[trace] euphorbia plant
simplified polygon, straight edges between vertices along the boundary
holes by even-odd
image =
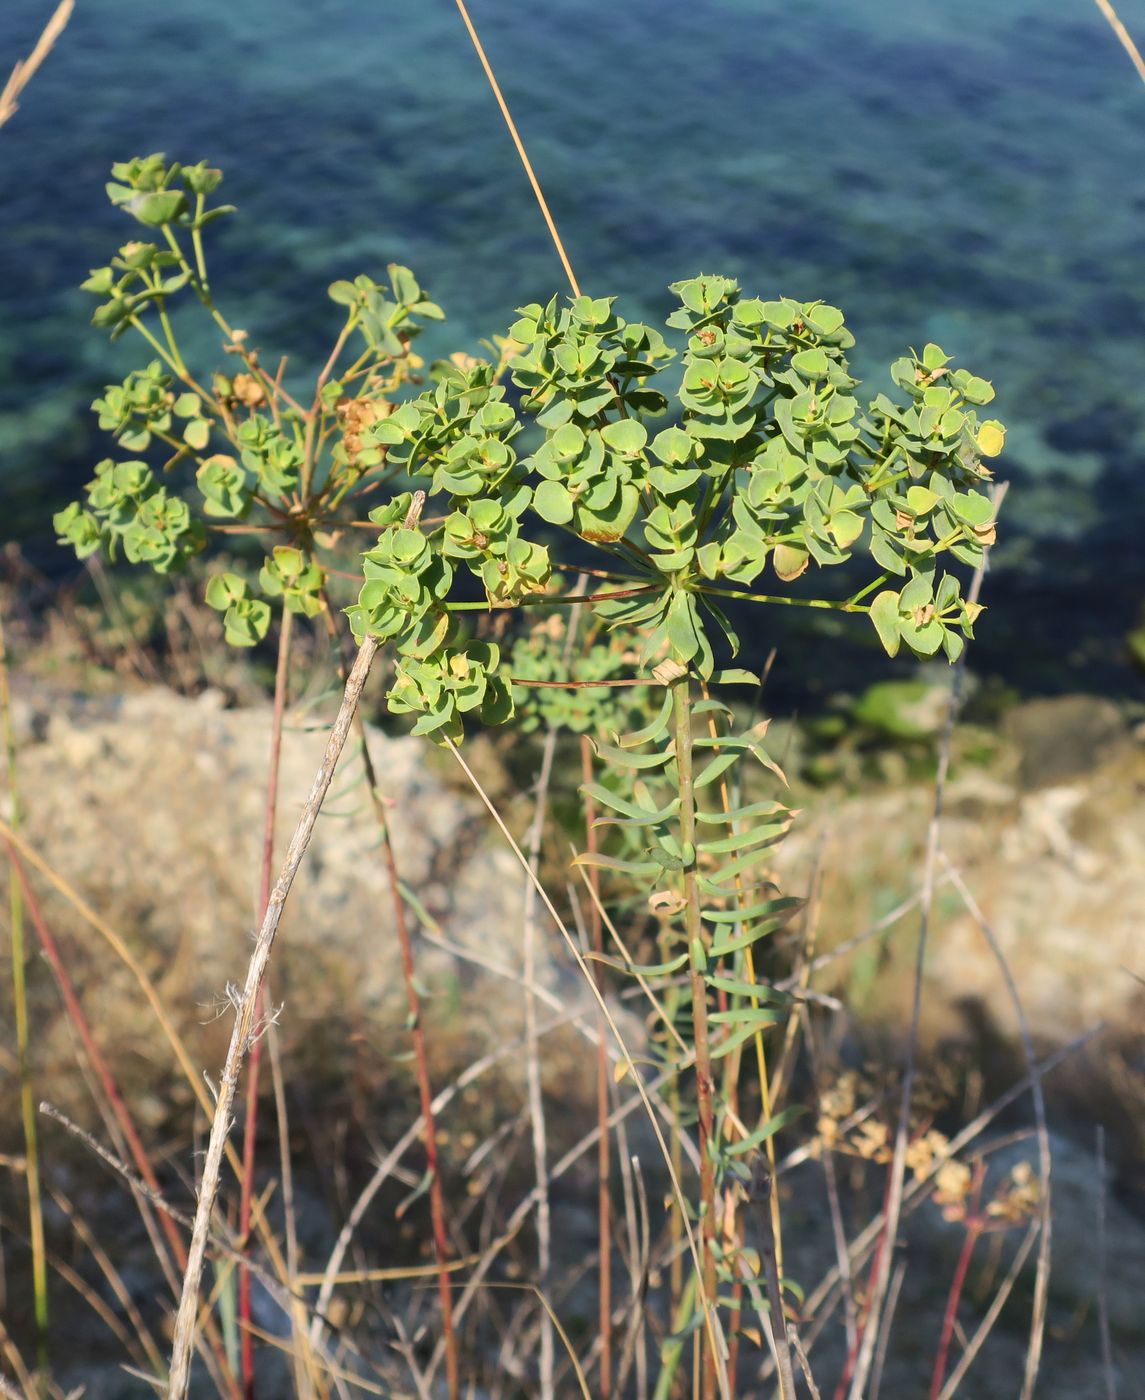
[[[854,343],[836,307],[744,298],[730,279],[703,276],[673,287],[681,303],[667,327],[684,333],[683,376],[670,396],[659,377],[675,353],[658,330],[622,321],[609,297],[528,306],[509,333],[524,349],[509,362],[510,380],[524,393],[516,410],[488,366],[444,367],[437,385],[367,432],[444,504],[445,522],[437,531],[404,527],[407,499],[399,498],[371,515],[383,532],[366,558],[367,579],[351,618],[356,636],[382,636],[397,652],[391,705],[418,714],[415,731],[459,740],[467,712],[501,722],[513,711],[499,648],[462,633],[455,590],[461,565],[485,588],[489,608],[539,602],[578,605],[582,598],[545,596],[549,546],[537,541],[542,521],[598,552],[604,581],[588,603],[604,625],[641,633],[640,670],[666,693],[654,721],[596,750],[604,764],[638,771],[630,796],[594,783],[584,793],[610,813],[600,820],[641,834],[636,858],[584,855],[646,886],[664,923],[665,962],[639,970],[649,979],[688,971],[701,1159],[699,1285],[702,1321],[712,1330],[703,1391],[714,1394],[717,1354],[712,1317],[719,1277],[740,1277],[717,1211],[728,1178],[747,1175],[743,1159],[780,1126],[776,1118],[730,1131],[712,1068],[780,1015],[755,976],[751,947],[781,924],[792,901],[772,897],[763,852],[784,832],[789,816],[777,801],[731,805],[728,782],[742,759],[771,764],[761,744],[762,730],[693,732],[697,713],[731,713],[700,687],[755,678],[717,669],[716,652],[739,645],[725,610],[729,603],[790,602],[869,614],[887,651],[958,658],[979,609],[963,599],[958,576],[941,570],[942,555],[977,565],[994,532],[987,460],[1001,449],[1004,430],[974,413],[994,396],[989,383],[959,369],[934,344],[895,363],[890,371],[906,402],[879,395],[862,411],[844,353]],[[851,558],[857,549],[870,556],[879,572],[845,601],[749,592],[769,566],[781,584]],[[518,455],[513,442],[529,421],[544,435],[530,455]]]
[[[745,1123],[715,1070],[782,1015],[781,997],[759,981],[752,950],[785,920],[794,902],[777,897],[766,870],[767,853],[791,820],[780,800],[753,796],[746,767],[774,770],[760,724],[738,732],[731,711],[708,687],[756,680],[723,664],[739,647],[728,609],[786,604],[868,615],[887,651],[958,658],[978,612],[945,562],[978,565],[994,533],[988,461],[1002,449],[1002,426],[975,416],[994,391],[930,344],[891,365],[897,393],[860,404],[845,354],[854,340],[834,306],[743,297],[731,279],[705,275],[673,285],[679,304],[663,331],[619,317],[613,298],[577,297],[524,307],[490,362],[459,355],[429,367],[430,388],[408,393],[422,366],[410,347],[421,318],[441,316],[406,268],[392,267],[388,289],[363,277],[330,288],[347,315],[308,405],[298,402],[217,309],[207,278],[202,241],[219,172],[168,165],[158,155],[115,167],[111,196],[161,241],[129,244],[85,285],[102,297],[96,323],[142,334],[156,357],[95,404],[101,420],[131,453],[164,452],[159,469],[140,458],[101,463],[86,496],[55,518],[60,534],[83,555],[102,547],[165,573],[237,529],[268,546],[256,578],[226,569],[209,579],[206,601],[223,613],[228,641],[250,646],[266,635],[276,608],[309,618],[328,611],[326,557],[367,505],[376,542],[364,553],[357,601],[347,609],[355,638],[380,640],[392,655],[389,709],[414,717],[413,732],[455,745],[473,720],[502,725],[514,719],[514,685],[563,677],[557,648],[523,666],[484,614],[526,607],[591,607],[597,633],[639,639],[573,662],[569,686],[624,677],[658,692],[649,720],[634,732],[593,735],[596,768],[626,779],[585,783],[600,828],[624,840],[579,858],[643,891],[660,926],[661,961],[638,970],[652,987],[685,985],[686,1024],[663,1049],[667,1068],[694,1071],[700,1164],[693,1321],[706,1332],[703,1395],[717,1388],[720,1283],[731,1282],[765,1307],[750,1255],[739,1248],[735,1217],[755,1151],[782,1125],[782,1115]],[[200,298],[245,368],[204,385],[187,368],[166,313],[168,299],[187,288]],[[847,598],[808,597],[798,578],[860,556],[872,577]],[[553,571],[583,570],[595,583],[590,595],[551,588]],[[185,463],[195,469],[184,490],[159,480]]]

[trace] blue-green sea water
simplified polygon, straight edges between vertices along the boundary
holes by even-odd
[[[826,299],[843,307],[859,339],[857,369],[871,377],[905,346],[933,339],[996,383],[1010,434],[1003,472],[1012,482],[977,663],[1030,687],[1131,687],[1120,643],[1145,595],[1145,90],[1091,0],[858,0],[543,0],[472,0],[472,8],[586,290],[620,295],[626,314],[659,317],[668,307],[667,282],[703,269],[736,275],[752,293]],[[212,281],[233,322],[248,328],[268,361],[288,351],[298,371],[317,367],[338,319],[324,292],[330,280],[406,261],[450,315],[428,346],[430,354],[468,347],[509,325],[515,305],[564,289],[560,267],[452,0],[163,0],[79,0],[75,17],[0,140],[0,533],[20,535],[41,565],[67,568],[43,524],[106,452],[86,405],[135,355],[89,327],[90,301],[76,284],[132,233],[101,194],[111,161],[156,150],[221,166],[241,217],[219,225]],[[50,7],[49,0],[0,0],[0,59],[26,51]],[[1122,18],[1145,37],[1145,0],[1122,0]]]

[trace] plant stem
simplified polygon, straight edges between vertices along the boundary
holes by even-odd
[[[539,874],[548,792],[558,736],[557,726],[550,724],[545,741],[540,772],[536,787],[536,801],[528,848],[529,871],[524,891],[523,970],[527,988],[525,1002],[526,1079],[537,1195],[536,1220],[538,1259],[538,1288],[543,1301],[549,1289],[551,1265],[551,1212],[547,1155],[547,1143],[535,994],[537,926],[537,899],[535,881]],[[552,1321],[544,1310],[540,1319],[539,1376],[541,1400],[554,1400],[554,1342]]]
[[[377,638],[367,637],[360,647],[319,766],[290,843],[282,869],[275,884],[252,952],[219,1087],[203,1170],[182,1294],[175,1322],[167,1400],[186,1400],[198,1317],[199,1289],[239,1075],[250,1044],[258,1033],[257,1003],[284,907],[329,788],[378,647]]]
[[[9,846],[12,874],[10,881],[10,917],[13,993],[22,1125],[25,1146],[29,1225],[32,1259],[34,1309],[39,1366],[46,1372],[48,1361],[48,1307],[47,1262],[42,1203],[39,1145],[30,1065],[28,1056],[29,1034],[24,927],[24,905],[14,850]],[[0,717],[2,721],[12,828],[18,832],[22,822],[22,804],[17,777],[15,733],[12,721],[8,660],[3,622],[0,617]]]
[[[257,916],[260,923],[263,918],[269,901],[272,876],[283,724],[288,686],[293,614],[284,608],[279,633],[267,782]],[[239,1236],[244,1254],[249,1251],[257,1134],[258,1098],[262,1053],[262,1037],[257,1037],[252,1045],[248,1063],[243,1152],[243,1171],[240,1197]],[[242,1269],[239,1278],[239,1321],[241,1336],[241,1371],[244,1400],[254,1400],[255,1388],[252,1282],[249,1270]],[[262,989],[259,998],[259,1016],[265,1018],[267,1011],[266,992]]]
[[[869,608],[850,600],[807,599],[781,595],[769,595],[703,585],[697,588],[697,592],[715,597],[741,601],[847,612],[868,612]]]
[[[609,1400],[612,1388],[611,1331],[611,1203],[609,1187],[610,1171],[610,1138],[608,1127],[610,1108],[610,1079],[607,1054],[606,1025],[603,1016],[598,1014],[597,1074],[598,1160],[599,1316],[600,1351],[598,1389],[601,1400]],[[590,866],[588,873],[593,898],[590,902],[589,921],[593,949],[599,959],[604,953],[603,926],[600,911],[600,880],[598,867]],[[584,814],[587,852],[595,854],[598,844],[595,826],[595,804],[586,791],[584,798]],[[589,786],[593,781],[593,749],[588,734],[581,734],[580,741],[583,782]],[[603,962],[597,961],[595,969],[598,990],[603,997],[605,977]]]
[[[450,1254],[438,1149],[436,1117],[412,946],[400,877],[390,833],[386,805],[369,752],[364,725],[359,714],[355,716],[355,727],[370,799],[378,829],[390,891],[402,968],[402,975],[412,1039],[420,1109],[423,1119],[431,1221],[434,1243],[449,1400],[460,1400],[460,1375],[457,1340],[453,1316],[453,1300],[448,1268]],[[323,593],[325,622],[334,647],[340,676],[347,675],[335,615],[328,597]]]
[[[697,871],[695,797],[693,780],[692,725],[689,677],[685,674],[672,683],[675,749],[680,803],[680,839],[685,852],[684,885],[686,934],[688,939],[700,1141],[700,1242],[702,1306],[715,1308],[716,1273],[713,1247],[716,1221],[715,1176],[712,1148],[714,1142],[713,1081],[708,1032],[705,939],[701,917]],[[702,1400],[712,1400],[716,1392],[717,1359],[709,1337],[705,1339],[701,1392]]]
[[[959,1303],[973,1252],[982,1231],[981,1221],[972,1220],[967,1223],[964,1240],[948,1296],[929,1392],[929,1400],[937,1400],[941,1392],[947,1365],[948,1355]]]

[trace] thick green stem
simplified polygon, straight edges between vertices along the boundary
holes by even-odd
[[[684,857],[685,926],[688,941],[700,1141],[700,1187],[702,1298],[704,1308],[716,1306],[715,1232],[716,1218],[715,1168],[712,1152],[714,1140],[714,1093],[707,1018],[707,990],[704,978],[707,966],[706,943],[701,916],[696,853],[696,811],[693,778],[692,719],[689,677],[685,675],[672,682],[675,747],[680,805],[680,836]],[[716,1395],[716,1370],[718,1361],[708,1337],[702,1369],[701,1400],[711,1400]]]

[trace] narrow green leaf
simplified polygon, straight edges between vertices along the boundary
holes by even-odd
[[[708,1019],[710,1023],[741,1026],[753,1028],[765,1025],[773,1024],[785,1018],[786,1011],[759,1007],[742,1006],[725,1011],[709,1013]]]
[[[775,1115],[762,1126],[747,1137],[727,1148],[727,1152],[732,1155],[741,1155],[756,1148],[782,1128],[806,1111],[805,1105],[792,1105]]]
[[[594,852],[584,852],[577,855],[571,862],[572,866],[596,868],[627,876],[639,882],[647,882],[659,873],[660,867],[657,863],[631,861]]]
[[[710,975],[705,977],[705,983],[714,990],[724,991],[730,995],[741,996],[766,1001],[786,1003],[790,1001],[790,997],[778,989],[763,983],[753,983],[723,976]]]
[[[666,732],[673,707],[673,698],[670,691],[666,690],[659,715],[647,726],[630,734],[617,736],[617,742],[622,749],[638,748],[644,744],[656,741]]]
[[[664,750],[646,754],[637,754],[629,752],[624,749],[611,746],[599,741],[591,740],[595,752],[607,765],[639,770],[649,770],[662,767],[674,757],[674,751],[671,746]]]
[[[584,784],[580,790],[600,804],[630,817],[651,821],[665,820],[678,810],[679,798],[674,798],[668,806],[659,811],[638,805],[627,798],[597,783]]]
[[[743,756],[738,752],[720,753],[708,763],[694,779],[694,789],[700,789],[706,787],[717,779],[736,763]]]
[[[758,1025],[747,1025],[733,1032],[723,1041],[711,1049],[710,1057],[713,1061],[725,1057],[754,1037],[760,1028]]]
[[[769,919],[781,913],[789,911],[800,906],[803,901],[797,897],[789,896],[763,902],[741,910],[701,910],[701,916],[706,922],[719,924],[738,923],[748,924],[760,919]]]

